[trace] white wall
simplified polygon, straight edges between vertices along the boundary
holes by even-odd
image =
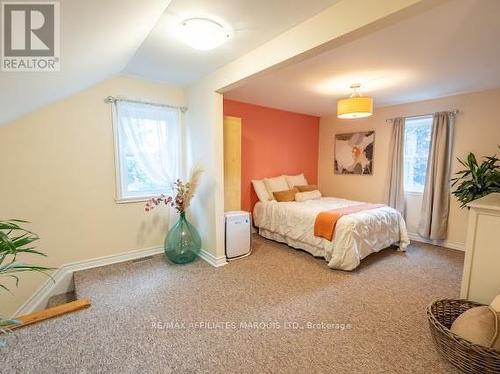
[[[175,105],[186,105],[185,95],[182,90],[168,86],[125,77],[118,77],[101,83],[65,100],[55,103],[0,128],[0,174],[2,178],[0,185],[0,217],[25,219],[32,222],[31,229],[42,237],[37,247],[48,255],[45,260],[27,256],[20,259],[27,261],[31,259],[41,264],[57,267],[65,263],[94,258],[159,245],[163,242],[168,225],[167,211],[159,210],[146,215],[143,203],[115,204],[115,173],[111,105],[103,102],[106,95],[121,96]],[[0,291],[0,315],[9,316],[46,280],[42,275],[26,274],[21,277],[20,289],[13,289],[14,296]]]
[[[205,168],[205,183],[192,206],[192,216],[202,236],[204,249],[218,257],[223,256],[224,252],[223,217],[224,209],[223,164],[223,121],[222,96],[217,92],[234,85],[253,75],[301,58],[314,49],[318,49],[341,38],[354,31],[358,31],[377,22],[382,22],[385,18],[422,1],[418,0],[379,0],[375,2],[367,2],[363,0],[341,0],[330,8],[293,28],[222,68],[191,87],[188,94],[189,110],[186,119],[188,135],[187,140],[192,152],[192,158],[188,163],[188,167],[201,163]]]
[[[380,108],[375,108],[373,116],[366,119],[350,120],[338,120],[334,114],[320,118],[319,173],[319,186],[324,194],[357,200],[375,202],[385,202],[385,194],[387,186],[387,176],[389,165],[388,152],[391,125],[386,123],[386,119],[401,116],[411,116],[455,109],[461,110],[456,119],[453,147],[453,172],[460,170],[460,166],[456,161],[456,157],[464,158],[470,151],[479,156],[491,155],[499,152],[497,147],[500,143],[500,127],[497,107],[500,102],[500,89],[474,93]],[[334,145],[334,137],[336,133],[357,132],[357,131],[375,130],[374,161],[374,174],[371,176],[333,175]],[[447,242],[464,246],[467,227],[467,210],[461,209],[455,198],[451,196],[448,236]],[[421,200],[421,196],[413,194],[407,196],[408,209],[407,222],[409,231],[415,233],[419,218]]]
[[[202,181],[190,209],[190,216],[193,222],[198,229],[202,240],[203,249],[218,257],[224,257],[223,228],[224,224],[223,153],[222,121],[223,115],[223,96],[206,87],[200,87],[189,90],[188,100],[190,108],[186,116],[187,158],[188,169],[197,166],[202,167],[205,171]],[[221,122],[219,127],[219,118]]]

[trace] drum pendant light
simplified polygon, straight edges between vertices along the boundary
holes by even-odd
[[[349,87],[352,89],[352,95],[348,98],[338,100],[337,105],[337,117],[343,119],[351,119],[362,118],[370,116],[373,114],[373,98],[368,96],[362,96],[359,91],[360,87],[360,84],[353,84]]]

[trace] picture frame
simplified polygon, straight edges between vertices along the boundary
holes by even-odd
[[[375,134],[375,130],[365,131],[346,133],[335,134],[334,149],[334,174],[339,175],[373,175],[374,152]]]

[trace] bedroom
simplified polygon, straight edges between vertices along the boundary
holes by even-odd
[[[3,55],[0,76],[0,157],[6,161],[0,168],[0,250],[8,254],[0,261],[23,270],[18,279],[1,277],[0,284],[12,292],[0,292],[0,325],[13,330],[0,333],[1,372],[367,372],[476,372],[500,364],[494,341],[482,340],[471,359],[460,351],[475,340],[460,333],[436,318],[448,318],[452,307],[458,322],[477,304],[488,305],[500,291],[495,235],[500,228],[495,180],[471,196],[448,183],[472,152],[479,163],[499,152],[500,130],[495,109],[500,99],[500,50],[494,41],[499,33],[500,4],[494,0],[281,0],[269,1],[189,0],[50,1],[54,17],[54,56],[60,56],[60,71],[14,71],[12,56]],[[251,224],[233,229],[244,236],[245,253],[232,255],[230,217],[249,217]],[[47,35],[32,28],[32,39],[1,38],[9,50],[46,42]],[[13,16],[7,30],[30,5],[2,3],[2,13]],[[437,339],[456,345],[459,362],[452,360]],[[497,160],[486,171],[492,178],[499,175]],[[498,302],[488,308],[489,313],[500,308]],[[0,268],[0,276],[9,275],[8,268]]]
[[[443,233],[431,237],[417,233],[421,215],[433,114],[448,111],[452,118],[448,173],[451,179],[462,167],[456,158],[464,159],[470,151],[479,157],[497,154],[499,134],[495,118],[495,103],[499,98],[496,67],[492,67],[491,50],[477,48],[498,30],[487,31],[486,15],[491,9],[485,5],[469,15],[468,24],[456,30],[455,21],[471,10],[471,3],[447,3],[428,12],[377,31],[299,62],[247,80],[240,86],[224,93],[224,115],[242,118],[241,154],[241,205],[232,203],[236,210],[252,211],[258,200],[252,180],[304,173],[310,185],[317,185],[322,193],[328,196],[373,203],[386,203],[388,198],[393,142],[392,138],[393,118],[406,117],[406,130],[400,143],[407,151],[402,156],[403,201],[399,201],[398,210],[404,215],[410,238],[459,250],[465,250],[468,213],[456,198],[451,198],[449,204],[449,223]],[[370,158],[370,170],[361,172],[341,171],[334,163],[352,164],[353,147],[343,147],[339,136],[374,132],[370,137],[373,154]],[[343,119],[336,117],[337,102],[351,95],[353,83],[360,85],[360,93],[372,99],[376,108],[371,116],[365,118]],[[380,56],[397,56],[397,62],[379,57]],[[415,32],[425,22],[427,28],[419,33]],[[418,139],[415,129],[424,129]],[[459,60],[449,69],[450,60]]]

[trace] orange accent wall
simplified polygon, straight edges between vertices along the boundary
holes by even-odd
[[[252,211],[254,205],[258,200],[251,184],[251,179],[261,179],[265,177],[272,177],[284,174],[292,175],[304,172],[309,183],[317,185],[319,133],[319,117],[291,112],[224,99],[224,115],[242,118],[242,144],[241,155],[242,161],[241,176],[242,180],[241,189],[241,209],[247,211]]]

